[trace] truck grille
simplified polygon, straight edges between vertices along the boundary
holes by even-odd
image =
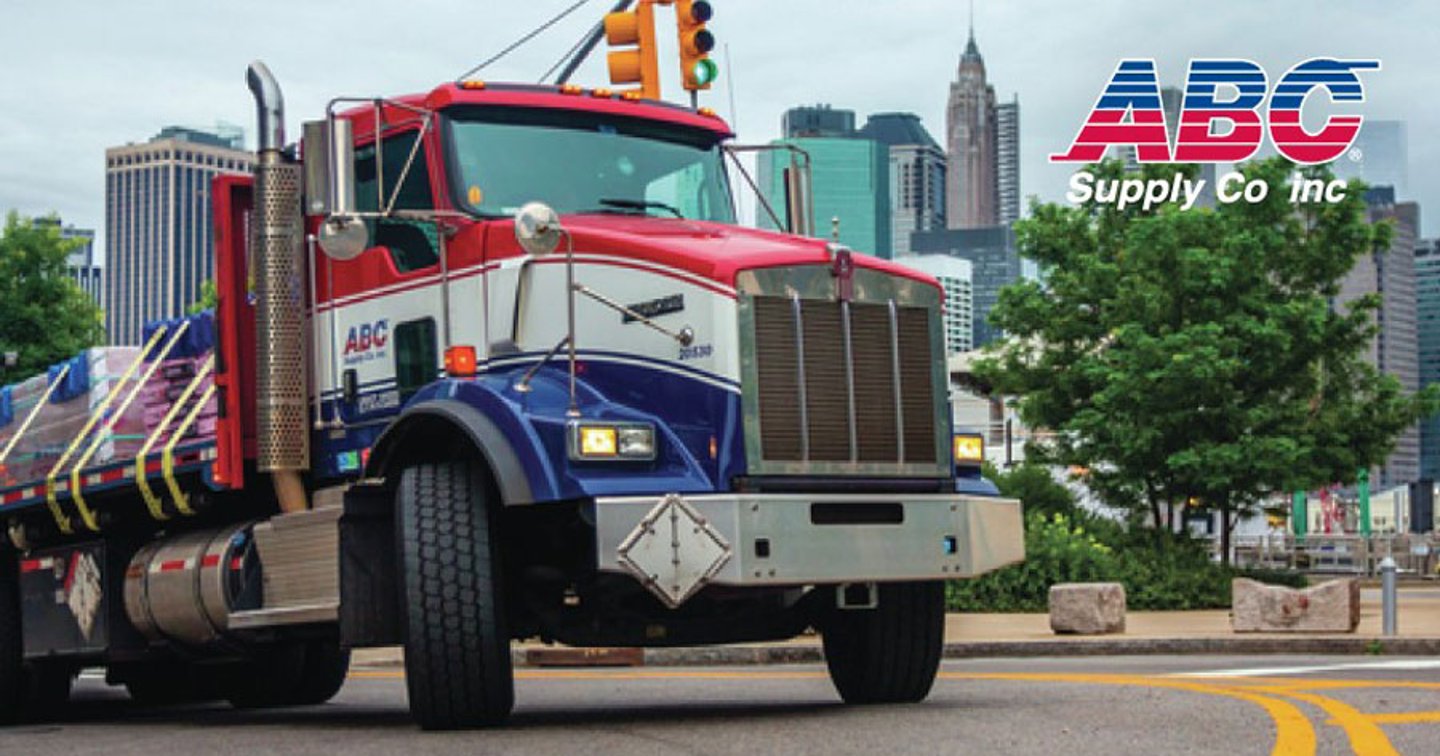
[[[938,449],[936,421],[944,395],[936,391],[931,308],[887,302],[850,302],[757,294],[751,298],[753,338],[747,351],[754,364],[756,381],[747,437],[758,442],[758,466],[752,448],[752,472],[845,472],[834,465],[869,474],[934,474],[946,450]]]

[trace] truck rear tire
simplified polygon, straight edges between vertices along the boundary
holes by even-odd
[[[908,703],[921,701],[928,695],[937,673],[943,649],[944,617],[944,582],[915,582],[878,585],[878,604],[874,609],[832,610],[821,624],[824,652],[831,679],[843,700],[850,704]]]
[[[251,663],[232,665],[226,672],[226,697],[234,707],[244,709],[318,705],[331,699],[343,685],[349,668],[350,653],[332,641],[288,642],[257,650]]]
[[[193,664],[181,661],[158,662],[122,670],[119,674],[130,697],[135,703],[145,706],[163,706],[214,700],[223,697],[213,670],[196,668]]]
[[[283,643],[255,649],[246,663],[230,665],[224,672],[225,698],[235,707],[241,709],[269,708],[291,705],[302,683],[305,659],[305,647],[298,643]]]
[[[340,647],[338,641],[313,641],[305,645],[305,657],[300,681],[290,702],[296,705],[316,705],[325,703],[335,696],[344,684],[350,665],[350,651]]]
[[[401,578],[401,604],[405,613],[405,667],[410,710],[419,725],[428,731],[502,724],[514,706],[513,676],[495,536],[495,509],[501,502],[494,481],[487,472],[467,460],[415,465],[402,473],[397,499]]]

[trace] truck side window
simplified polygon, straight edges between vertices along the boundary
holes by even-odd
[[[435,320],[431,317],[401,323],[395,328],[394,335],[397,385],[399,396],[402,402],[406,400],[420,389],[434,381],[438,377],[439,367]]]
[[[372,245],[386,247],[398,271],[405,273],[438,264],[438,249],[435,224],[431,222],[392,218],[379,220],[367,219],[366,223]],[[427,165],[422,146],[403,181],[394,205],[395,209],[430,210],[434,205]],[[393,193],[418,136],[418,131],[385,136],[382,142],[382,154],[385,200]],[[355,167],[357,210],[372,212],[381,208],[377,187],[378,180],[375,162],[375,147],[374,143],[357,148]]]

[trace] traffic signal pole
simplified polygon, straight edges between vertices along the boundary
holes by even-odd
[[[557,77],[556,84],[565,84],[604,37],[605,33],[603,17],[601,21],[596,23],[572,58],[566,64]],[[625,12],[634,0],[619,0],[612,8],[610,13]]]

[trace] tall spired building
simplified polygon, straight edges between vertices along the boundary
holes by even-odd
[[[946,184],[946,218],[948,227],[960,229],[987,227],[1012,221],[1019,215],[1018,135],[1019,113],[1018,101],[1004,104],[1004,114],[998,111],[994,88],[987,82],[985,66],[974,37],[972,25],[966,47],[959,64],[957,79],[951,84],[946,113],[947,161]]]

